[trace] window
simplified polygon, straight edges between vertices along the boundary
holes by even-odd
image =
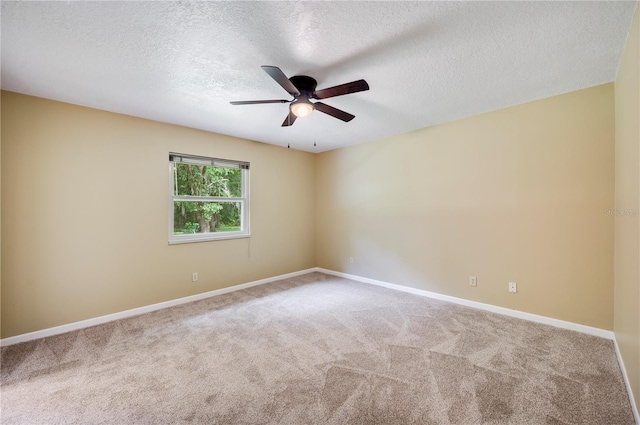
[[[169,157],[170,171],[170,191],[169,244],[245,237],[249,237],[249,162],[244,162],[171,153]]]

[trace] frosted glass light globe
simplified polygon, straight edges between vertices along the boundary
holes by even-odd
[[[295,116],[300,117],[305,117],[311,114],[313,110],[314,109],[312,104],[307,102],[297,102],[292,104],[291,109],[291,110]]]

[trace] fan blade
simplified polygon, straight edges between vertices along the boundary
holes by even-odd
[[[274,66],[262,66],[262,69],[266,72],[280,85],[290,94],[293,96],[299,95],[300,92],[279,68]]]
[[[314,93],[312,97],[316,99],[324,99],[343,95],[363,91],[369,90],[369,85],[364,79],[359,80],[332,87],[316,91]]]
[[[285,119],[283,123],[282,122],[282,127],[289,126],[293,125],[297,117],[294,113],[290,111],[288,115]]]
[[[257,100],[255,101],[231,101],[230,103],[233,105],[239,105],[258,104],[279,103],[287,103],[291,101],[285,100]]]
[[[332,116],[341,120],[347,122],[351,121],[355,116],[346,112],[325,104],[321,102],[314,103],[314,108],[319,111]]]

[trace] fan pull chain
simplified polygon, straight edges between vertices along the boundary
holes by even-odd
[[[312,117],[313,121],[312,122],[314,130],[314,141],[313,145],[315,149],[316,146],[316,142],[317,128],[317,113]]]

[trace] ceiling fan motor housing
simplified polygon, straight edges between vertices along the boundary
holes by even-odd
[[[300,75],[296,75],[298,76],[293,76],[289,78],[290,82],[302,93],[306,93],[310,99],[317,86],[317,81],[313,78],[308,76]]]

